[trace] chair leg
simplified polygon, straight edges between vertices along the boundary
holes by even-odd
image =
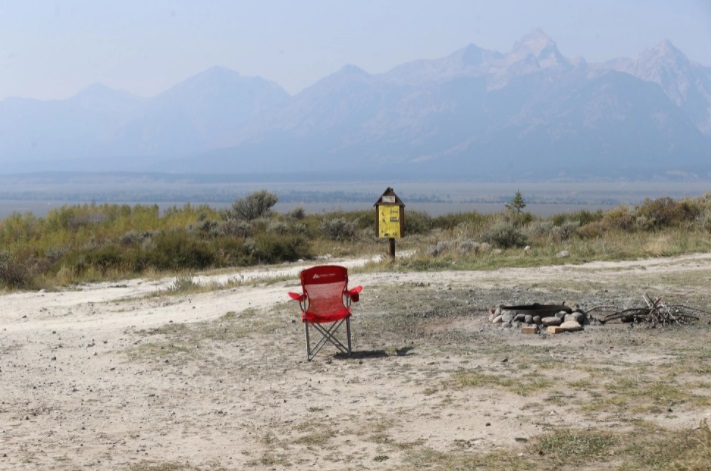
[[[349,317],[347,318],[346,319],[347,337],[348,345],[348,356],[350,357],[352,352],[351,345],[351,336],[350,321],[350,317]]]
[[[304,321],[307,347],[307,361],[311,361],[322,348],[329,342],[336,347],[343,353],[345,353],[350,357],[352,352],[351,345],[350,318],[345,318],[330,324],[328,327],[318,323],[313,323],[312,326],[322,336],[312,348],[310,344],[310,338],[309,325],[312,322]],[[335,335],[341,325],[344,321],[346,322],[347,338],[347,346],[342,343]]]
[[[347,351],[345,346],[344,346],[333,336],[338,327],[343,321],[341,320],[340,322],[331,324],[329,328],[325,328],[320,324],[316,323],[304,322],[306,331],[307,349],[307,361],[311,361],[322,348],[329,342],[338,348],[343,352]],[[316,332],[321,334],[321,337],[312,348],[310,345],[309,323],[316,331]]]
[[[307,357],[307,361],[311,361],[312,357],[311,354],[310,343],[308,321],[306,321],[305,323],[304,321],[306,336],[306,341]]]

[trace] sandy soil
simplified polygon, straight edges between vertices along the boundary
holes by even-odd
[[[455,387],[452,381],[462,369],[505,375],[524,375],[529,367],[523,357],[528,347],[538,366],[540,353],[563,362],[588,359],[591,351],[608,354],[608,365],[624,368],[629,362],[663,362],[670,356],[661,351],[626,353],[622,344],[615,352],[608,344],[612,327],[589,327],[580,335],[526,336],[490,325],[486,308],[498,304],[574,299],[588,305],[607,302],[628,303],[644,289],[703,300],[703,282],[684,287],[664,281],[670,277],[711,278],[711,253],[679,257],[479,272],[352,273],[351,284],[365,287],[353,319],[355,357],[343,360],[328,348],[311,362],[305,361],[303,332],[296,303],[288,301],[287,291],[299,291],[298,272],[311,264],[303,263],[194,278],[197,283],[219,285],[231,281],[244,281],[239,286],[191,294],[167,294],[175,278],[91,284],[53,292],[12,293],[0,296],[0,469],[408,469],[408,457],[418,449],[473,452],[524,447],[528,439],[558,426],[619,426],[619,417],[602,415],[594,419],[577,409],[563,407],[556,401],[503,389]],[[665,427],[692,427],[702,416],[711,416],[711,409],[684,409],[653,419]],[[367,260],[331,260],[353,268]]]

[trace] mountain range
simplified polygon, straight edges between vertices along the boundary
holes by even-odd
[[[691,61],[667,40],[633,58],[622,58],[592,65],[581,58],[564,58],[553,40],[538,29],[521,38],[508,53],[486,50],[471,44],[441,59],[410,61],[381,74],[371,74],[350,64],[292,96],[274,82],[219,67],[211,68],[151,98],[141,98],[96,83],[69,99],[46,101],[12,98],[0,101],[0,174],[46,171],[111,171],[272,175],[285,178],[430,178],[482,180],[624,178],[711,179],[711,68]]]

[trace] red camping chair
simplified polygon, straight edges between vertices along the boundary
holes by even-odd
[[[350,331],[351,303],[359,301],[359,294],[362,290],[361,285],[349,290],[347,269],[341,266],[329,265],[323,265],[303,270],[300,275],[303,294],[288,292],[291,298],[299,301],[302,312],[302,321],[305,325],[307,352],[307,360],[311,361],[327,342],[333,343],[343,354],[351,355],[351,335]],[[345,320],[347,335],[347,347],[334,335]],[[322,335],[312,350],[311,346],[309,330],[310,324]]]

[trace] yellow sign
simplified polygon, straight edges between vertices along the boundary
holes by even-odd
[[[396,206],[380,205],[378,214],[379,220],[379,238],[401,238],[400,229],[401,226],[400,221],[400,206]]]

